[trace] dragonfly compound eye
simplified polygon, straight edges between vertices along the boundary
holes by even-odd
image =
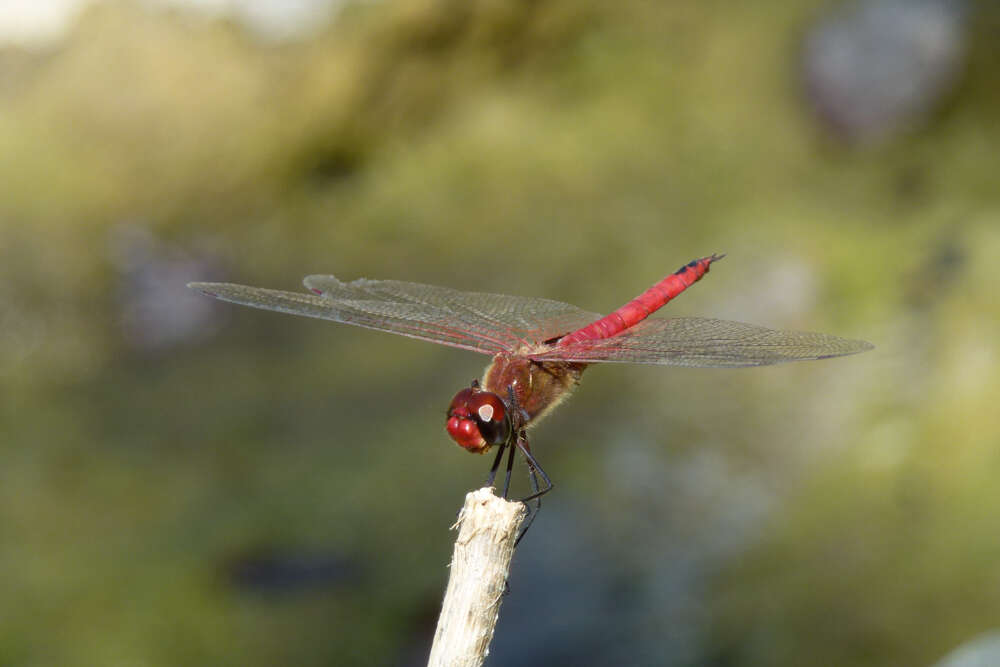
[[[459,391],[450,405],[446,427],[449,434],[458,444],[469,451],[484,453],[492,446],[501,444],[507,441],[511,429],[506,407],[502,400],[495,394],[472,388]]]

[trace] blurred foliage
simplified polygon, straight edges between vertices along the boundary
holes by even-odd
[[[0,51],[0,327],[0,617],[0,664],[416,664],[423,661],[447,571],[450,520],[489,462],[446,445],[441,416],[450,395],[480,371],[485,358],[374,333],[205,303],[183,289],[187,280],[220,278],[290,289],[308,272],[401,279],[565,300],[591,310],[609,310],[682,263],[716,251],[730,256],[670,310],[869,338],[879,349],[858,358],[742,372],[614,367],[590,369],[577,397],[534,431],[534,447],[558,487],[519,552],[494,652],[495,664],[925,664],[997,624],[1000,566],[992,519],[1000,514],[997,435],[1000,245],[997,7],[975,3],[964,76],[933,116],[879,146],[845,147],[814,122],[795,79],[800,36],[822,3],[644,3],[400,0],[344,6],[330,25],[296,41],[261,44],[236,24],[124,2],[99,4],[84,12],[69,37],[49,49]],[[262,569],[310,586],[260,590],[245,577]]]

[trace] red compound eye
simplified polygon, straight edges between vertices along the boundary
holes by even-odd
[[[471,452],[486,452],[491,446],[505,443],[509,437],[511,428],[506,406],[500,397],[495,394],[473,387],[459,391],[453,399],[449,408],[446,428],[450,436],[461,446]]]

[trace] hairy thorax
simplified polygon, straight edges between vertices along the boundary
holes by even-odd
[[[509,400],[508,386],[512,388],[522,410],[526,413],[527,424],[540,418],[569,395],[578,383],[586,364],[581,363],[554,361],[533,361],[524,356],[500,353],[495,355],[492,362],[485,372],[482,384],[484,389],[500,396],[505,400]]]

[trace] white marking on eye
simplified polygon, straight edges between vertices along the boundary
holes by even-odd
[[[492,420],[494,413],[494,407],[488,404],[483,404],[485,405],[480,406],[477,411],[480,419],[487,422]]]

